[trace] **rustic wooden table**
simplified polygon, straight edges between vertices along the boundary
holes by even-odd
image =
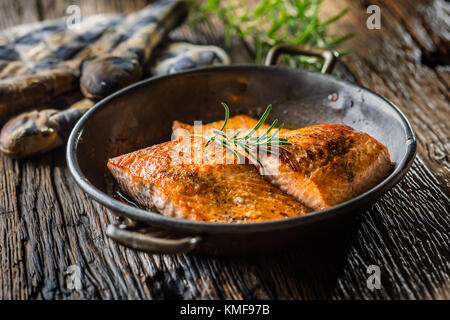
[[[364,1],[326,0],[322,6],[324,16],[328,16],[345,7],[352,9],[334,28],[335,33],[355,32],[355,37],[344,45],[353,51],[343,59],[349,70],[341,68],[337,75],[350,78],[392,100],[407,115],[417,134],[419,146],[418,155],[411,170],[403,180],[362,215],[361,219],[338,240],[325,234],[321,241],[299,245],[296,249],[271,254],[246,257],[222,258],[185,255],[151,255],[132,251],[119,246],[105,236],[105,228],[114,219],[107,210],[89,199],[75,184],[66,168],[63,148],[46,155],[19,162],[0,155],[0,299],[51,299],[55,298],[152,299],[180,298],[207,299],[307,299],[316,298],[354,299],[446,299],[450,299],[449,130],[450,117],[449,102],[450,72],[449,66],[449,4],[443,0],[408,1],[404,0],[370,1],[381,7],[381,30],[369,30],[366,25],[368,3]],[[33,21],[64,16],[67,6],[74,3],[81,5],[83,14],[116,11],[125,12],[144,7],[146,0],[122,1],[0,0],[0,28]],[[71,264],[82,268],[82,291],[67,290],[64,273]],[[175,34],[197,42],[223,45],[219,35],[206,32],[194,34],[184,27]],[[366,285],[368,265],[378,265],[381,269],[381,290],[371,290]],[[235,62],[250,61],[244,50],[237,44],[230,50]]]

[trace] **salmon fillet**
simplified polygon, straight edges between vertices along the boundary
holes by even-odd
[[[263,166],[266,179],[307,206],[315,210],[322,210],[351,199],[367,191],[378,184],[389,174],[391,167],[390,156],[388,150],[384,145],[365,133],[357,132],[348,126],[339,124],[323,124],[295,130],[289,130],[283,129],[280,133],[280,137],[287,138],[292,145],[285,148],[290,152],[280,151],[278,155],[259,153],[259,159]],[[230,129],[237,130],[240,124],[251,126],[258,121],[245,116],[229,118]],[[193,132],[193,127],[185,124],[174,123],[173,129],[180,128]],[[204,125],[204,130],[208,131],[211,127],[220,128],[221,122]]]
[[[322,210],[351,199],[367,191],[375,186],[389,174],[391,167],[390,156],[387,147],[366,133],[357,132],[348,126],[339,124],[323,124],[295,130],[281,135],[293,145],[285,147],[289,152],[280,149],[280,157],[270,154],[261,154],[260,160],[267,174],[266,178],[271,182],[309,207],[316,210]]]
[[[204,149],[205,139],[188,137],[164,143],[114,158],[108,161],[108,168],[123,191],[141,206],[147,209],[157,209],[162,215],[198,221],[229,223],[255,222],[292,217],[305,214],[310,210],[290,196],[286,194],[266,180],[259,173],[255,166],[246,164],[239,164],[239,160],[233,153],[213,144]]]

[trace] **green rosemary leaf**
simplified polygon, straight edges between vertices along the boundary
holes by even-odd
[[[248,154],[250,158],[258,164],[261,170],[262,175],[265,175],[265,171],[264,167],[260,161],[256,156],[251,153]]]
[[[349,34],[345,35],[341,37],[334,39],[328,43],[331,46],[335,46],[355,36],[354,32]]]
[[[241,155],[234,149],[230,146],[229,145],[226,141],[221,141],[222,146],[223,146],[229,150],[234,153],[234,155],[238,158],[238,162],[240,160],[242,155]]]
[[[335,22],[342,18],[344,15],[348,13],[350,9],[348,8],[342,9],[339,13],[328,19],[320,25],[325,26],[326,26]]]
[[[221,131],[225,128],[228,122],[229,118],[229,110],[228,106],[224,103],[223,102],[221,103],[222,105],[225,109],[225,119],[223,124],[220,130]]]
[[[272,105],[270,104],[265,111],[263,115],[255,126],[245,137],[246,138],[248,138],[252,136],[260,127],[265,121],[272,108]]]
[[[206,140],[205,149],[213,142],[217,143],[234,153],[239,160],[244,156],[235,149],[240,147],[248,157],[260,166],[262,173],[264,170],[262,164],[256,155],[259,150],[263,150],[274,155],[280,155],[273,148],[280,148],[288,152],[290,152],[282,146],[291,145],[286,138],[280,138],[278,135],[280,131],[284,126],[283,123],[273,134],[269,135],[269,134],[278,122],[278,120],[273,121],[270,127],[260,136],[253,136],[259,128],[263,125],[269,114],[273,105],[269,105],[255,126],[244,136],[240,137],[241,130],[237,130],[230,138],[224,131],[229,120],[229,107],[224,103],[222,103],[226,111],[225,114],[225,120],[220,130],[214,130],[212,131],[214,135],[210,136],[199,134],[193,134],[194,137],[200,137]]]
[[[237,37],[257,63],[261,62],[263,58],[271,47],[279,43],[301,44],[329,48],[349,39],[350,35],[345,35],[337,40],[333,39],[329,33],[330,27],[348,13],[349,9],[345,9],[330,18],[321,21],[320,14],[321,1],[315,0],[256,0],[249,3],[243,3],[238,0],[229,0],[225,1],[215,0],[189,0],[193,8],[189,24],[194,32],[204,32],[197,26],[206,25],[214,32],[214,27],[209,27],[215,21],[219,20],[223,26],[225,43],[230,48],[233,37]],[[285,56],[285,61],[294,67],[299,66],[310,69],[321,69],[320,63],[300,57]],[[205,24],[199,22],[206,22]]]
[[[241,132],[241,130],[237,130],[234,134],[230,139],[231,140],[233,140],[237,138]]]
[[[259,138],[258,140],[262,139],[263,138],[268,136],[268,135],[278,122],[278,121],[279,120],[275,119],[272,124],[266,132],[260,137],[257,138]]]
[[[218,135],[222,135],[220,136],[227,138],[227,135],[222,131],[215,129],[212,131]]]
[[[278,147],[278,148],[283,150],[287,152],[288,153],[289,153],[291,152],[287,149],[283,147],[279,146]]]
[[[212,138],[208,138],[208,140],[206,144],[205,143],[205,148],[209,146],[215,139],[215,137],[210,137]]]
[[[272,135],[273,136],[278,136],[280,131],[284,128],[284,123],[282,123],[276,130]],[[281,139],[283,139],[282,137]]]

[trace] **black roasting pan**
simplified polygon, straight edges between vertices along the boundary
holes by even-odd
[[[206,68],[145,80],[126,88],[99,102],[77,123],[69,139],[67,150],[68,166],[76,182],[87,194],[119,216],[132,223],[108,226],[107,234],[120,243],[129,247],[154,253],[200,252],[214,254],[257,252],[294,244],[303,236],[312,234],[319,235],[328,229],[342,224],[350,217],[355,217],[401,179],[411,166],[416,152],[416,139],[409,122],[395,105],[381,96],[361,86],[340,80],[329,74],[336,59],[336,53],[326,50],[282,45],[272,49],[268,55],[266,65],[236,65]],[[222,101],[228,104],[233,114],[245,113],[258,118],[269,103],[274,106],[267,122],[276,118],[294,128],[323,123],[342,123],[369,134],[387,146],[394,164],[393,170],[387,178],[369,191],[351,200],[326,210],[288,219],[246,224],[228,224],[197,222],[163,216],[155,212],[146,211],[115,198],[110,176],[105,165],[109,158],[169,140],[171,136],[171,124],[175,120],[191,123],[195,120],[214,121],[223,119]],[[321,73],[273,65],[281,53],[306,54],[321,57],[326,61]]]

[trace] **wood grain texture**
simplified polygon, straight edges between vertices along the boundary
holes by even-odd
[[[344,45],[351,48],[351,53],[344,58],[350,70],[362,85],[369,88],[393,101],[409,119],[417,135],[419,146],[418,150],[424,161],[436,176],[447,193],[450,192],[450,161],[448,156],[450,151],[450,128],[448,124],[450,117],[450,106],[448,81],[449,77],[448,68],[438,67],[431,68],[423,63],[423,56],[432,53],[422,52],[427,46],[433,52],[438,49],[430,44],[418,44],[414,39],[420,37],[411,35],[405,23],[414,24],[421,11],[428,6],[428,10],[435,10],[436,3],[441,2],[445,6],[444,1],[414,1],[415,6],[400,7],[402,2],[388,1],[372,1],[379,6],[381,11],[381,29],[370,30],[366,28],[366,20],[369,16],[366,12],[367,5],[365,1],[326,1],[323,6],[327,6],[326,14],[331,15],[346,7],[351,8],[351,13],[346,16],[334,26],[335,34],[344,34],[352,31],[357,35]],[[430,18],[425,21],[429,23],[427,30],[434,30],[431,26],[435,21]],[[400,13],[393,11],[393,7],[397,8],[404,16],[408,15],[408,20],[399,17]],[[408,14],[406,10],[411,10],[415,8],[421,8],[419,12]],[[438,31],[431,31],[435,36]],[[391,2],[396,4],[386,5]],[[421,31],[417,27],[416,32]],[[426,36],[422,35],[420,39]]]
[[[113,219],[104,208],[88,199],[75,185],[64,163],[63,149],[51,154],[22,163],[2,157],[3,169],[8,168],[8,178],[1,181],[1,189],[16,190],[17,202],[2,203],[3,210],[0,222],[2,245],[2,270],[0,298],[30,298],[45,299],[58,298],[119,299],[216,299],[263,299],[360,298],[364,299],[379,298],[449,298],[450,268],[449,257],[449,198],[441,192],[437,181],[419,159],[403,181],[367,211],[355,225],[336,234],[329,235],[310,243],[299,244],[295,249],[257,256],[220,258],[186,255],[162,256],[139,253],[118,246],[105,236],[105,228]],[[69,291],[65,286],[64,271],[72,264],[78,265],[83,273],[83,291]],[[379,265],[382,273],[382,289],[371,291],[366,286],[366,267],[372,264]]]
[[[129,0],[125,1],[121,0],[98,0],[94,1],[86,0],[75,0],[71,1],[65,0],[37,0],[40,16],[42,20],[62,17],[66,15],[67,8],[71,5],[78,5],[81,9],[81,15],[87,15],[101,13],[127,13],[138,10],[151,3],[155,0]]]
[[[425,64],[431,67],[438,65],[446,65],[450,64],[450,39],[448,35],[450,19],[450,3],[447,1],[436,0],[428,1],[414,1],[402,0],[392,1],[383,1],[385,6],[403,25],[410,35],[413,40],[420,49],[422,53],[421,61]]]
[[[11,27],[18,24],[34,22],[39,21],[40,19],[36,1],[32,0],[26,0],[8,1],[2,0],[4,1],[0,1],[0,30]]]
[[[384,35],[364,29],[366,16],[364,4],[326,2],[325,15],[342,6],[350,6],[352,11],[335,30],[358,30],[350,45],[354,48],[351,55],[345,57],[348,66],[362,84],[394,100],[412,121],[420,141],[420,154],[407,176],[368,210],[351,226],[307,243],[299,243],[295,249],[246,257],[213,257],[186,255],[150,255],[123,248],[106,237],[105,229],[114,219],[106,209],[89,199],[75,184],[65,164],[63,148],[46,155],[18,162],[0,155],[0,299],[218,299],[421,299],[450,299],[450,203],[448,189],[443,188],[448,178],[448,132],[442,120],[448,112],[448,74],[445,67],[439,66],[432,69],[420,63],[420,49],[397,16],[382,8]],[[202,43],[223,44],[219,35],[210,31],[194,35],[186,26],[171,35]],[[65,272],[71,264],[81,267],[83,288],[79,291],[67,290]],[[367,265],[380,265],[382,285],[380,291],[367,289]],[[244,62],[250,59],[236,42],[231,51],[234,61]],[[342,65],[336,70],[340,77],[353,78]],[[59,15],[48,6],[48,16]],[[435,156],[433,149],[443,152],[444,157]],[[116,9],[110,0],[108,10]]]

